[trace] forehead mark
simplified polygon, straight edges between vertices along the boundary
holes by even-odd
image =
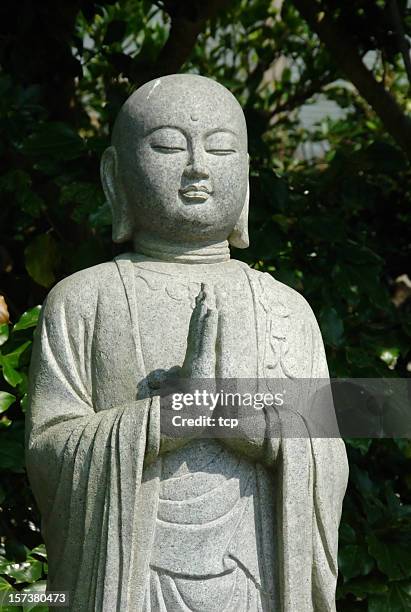
[[[194,113],[191,113],[190,117],[193,122],[197,122],[199,119],[198,115]]]

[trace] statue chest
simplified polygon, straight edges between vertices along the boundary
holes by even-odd
[[[251,378],[256,376],[257,366],[257,343],[253,297],[247,277],[242,270],[223,277],[219,275],[214,276],[210,274],[203,278],[192,275],[186,278],[139,269],[136,276],[136,295],[142,352],[144,359],[146,372],[149,373],[156,369],[168,369],[175,366],[181,366],[184,360],[190,319],[202,282],[206,282],[224,295],[224,313],[227,323],[222,350],[223,356],[224,376],[228,378]]]

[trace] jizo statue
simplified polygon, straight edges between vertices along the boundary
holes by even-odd
[[[134,249],[110,262],[76,273],[58,284],[49,294],[43,309],[32,358],[30,405],[27,416],[27,460],[30,480],[42,515],[42,530],[49,558],[49,591],[68,591],[72,612],[246,612],[330,612],[335,610],[338,528],[347,478],[346,453],[341,439],[312,436],[306,418],[291,409],[266,406],[254,414],[251,434],[239,429],[235,436],[205,437],[200,432],[174,438],[162,434],[161,415],[167,399],[161,391],[164,378],[252,380],[326,379],[328,372],[322,340],[314,315],[304,298],[292,289],[230,257],[229,245],[242,249],[248,247],[248,163],[246,122],[240,105],[226,88],[211,80],[196,75],[171,75],[145,84],[126,101],[116,121],[111,144],[102,158],[102,182],[113,213],[113,241],[133,241]],[[288,435],[297,422],[299,435]]]

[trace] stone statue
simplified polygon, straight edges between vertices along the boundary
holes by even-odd
[[[238,439],[195,436],[172,439],[161,434],[162,378],[171,372],[189,378],[265,379],[319,379],[329,377],[322,340],[314,315],[304,298],[292,289],[230,257],[229,246],[247,248],[248,184],[247,130],[242,109],[229,90],[214,81],[196,75],[171,75],[145,84],[126,101],[115,124],[112,145],[102,158],[102,182],[113,213],[113,241],[134,241],[134,251],[64,279],[50,293],[44,306],[32,356],[30,406],[27,415],[27,461],[30,481],[42,516],[42,530],[49,557],[49,590],[70,592],[70,610],[77,612],[222,612],[327,612],[335,610],[338,526],[347,478],[347,465],[344,445],[340,438],[311,437],[304,418],[300,417],[301,436],[287,435],[287,411],[261,410],[255,420],[256,433]],[[268,417],[277,419],[278,437],[264,435]]]

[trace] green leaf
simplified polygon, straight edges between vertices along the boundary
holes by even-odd
[[[8,429],[0,434],[0,470],[10,470],[19,473],[23,473],[25,468],[24,451],[23,443],[20,443],[14,439],[7,438],[6,433],[10,430]]]
[[[3,567],[3,572],[15,580],[16,584],[25,583],[32,583],[38,581],[42,574],[42,562],[38,560],[28,558],[26,562],[18,563],[11,562],[5,567]]]
[[[24,342],[14,350],[6,354],[2,355],[1,361],[3,365],[7,364],[9,366],[16,369],[19,365],[21,357],[26,350],[31,344],[32,342],[29,340]]]
[[[355,531],[349,524],[345,522],[341,522],[339,530],[339,543],[354,544],[356,541],[356,535]]]
[[[1,391],[0,392],[0,413],[2,413],[6,411],[9,407],[9,406],[13,404],[16,399],[15,396],[7,392]]]
[[[112,224],[112,215],[110,207],[107,201],[106,201],[101,205],[93,212],[89,215],[89,219],[90,225],[94,228],[101,228],[109,226]]]
[[[55,279],[54,269],[58,266],[60,259],[60,253],[56,242],[50,234],[43,234],[36,237],[25,249],[25,262],[26,268],[30,276],[35,282],[44,287],[48,288],[54,283]]]
[[[17,592],[10,584],[6,579],[0,576],[0,610],[3,612],[17,612],[20,608],[15,606],[11,606],[7,605],[8,601],[8,595],[11,593]]]
[[[411,459],[411,440],[407,439],[395,439],[394,442],[401,452],[407,459]]]
[[[3,376],[7,383],[11,385],[12,387],[16,387],[17,385],[23,381],[23,376],[15,369],[5,362],[3,365]]]
[[[46,593],[47,581],[43,580],[38,580],[38,581],[23,589],[22,592],[25,593],[34,593],[41,594]],[[23,605],[23,612],[31,612],[33,609],[36,612],[49,612],[49,607],[45,605],[41,605],[33,603]]]
[[[362,245],[360,245],[349,239],[347,242],[346,248],[342,251],[341,256],[348,261],[352,262],[356,266],[362,265],[367,266],[375,266],[383,263],[382,258],[370,249]]]
[[[70,217],[78,223],[83,224],[88,221],[89,216],[94,213],[98,207],[104,202],[104,197],[100,186],[93,183],[81,181],[76,181],[71,183],[62,185],[60,196],[60,202],[62,206],[68,205],[72,211]]]
[[[374,560],[370,556],[365,545],[355,544],[351,544],[341,547],[338,557],[339,565],[345,581],[347,581],[354,577],[369,574],[374,565]]]
[[[360,347],[346,347],[346,356],[347,362],[354,365],[357,369],[371,367],[375,360],[376,356],[374,352],[370,350],[365,350]]]
[[[409,612],[411,609],[411,583],[406,582],[404,583],[394,583],[389,585],[388,592],[382,596],[370,596],[368,603],[368,612]]]
[[[36,193],[31,190],[32,180],[30,175],[26,172],[19,169],[13,169],[0,178],[0,191],[12,194],[13,198],[19,206],[21,211],[29,215],[34,218],[39,218],[44,208],[44,202]]]
[[[344,328],[343,322],[334,307],[323,310],[320,314],[320,324],[325,343],[336,347],[341,345],[343,340]]]
[[[388,586],[382,583],[380,579],[369,577],[360,577],[349,581],[340,587],[339,591],[340,593],[340,599],[342,594],[346,594],[350,593],[360,598],[364,598],[371,594],[376,595],[381,595],[388,592]]]
[[[41,305],[38,305],[24,312],[21,316],[17,323],[14,325],[13,330],[16,331],[27,329],[31,327],[35,327],[37,324],[41,309]]]
[[[41,544],[39,545],[30,551],[30,557],[32,557],[34,555],[40,556],[45,561],[47,561],[47,554],[46,549],[44,544]]]
[[[9,325],[6,323],[0,325],[0,346],[4,344],[7,340],[9,336]]]
[[[369,450],[370,447],[372,442],[372,439],[360,438],[344,438],[345,442],[350,446],[357,449],[361,452],[362,455],[366,455]]]
[[[354,464],[350,472],[351,479],[356,486],[358,491],[361,493],[362,497],[370,497],[372,498],[377,495],[378,489],[376,483],[371,479],[367,470],[360,469],[357,465]]]
[[[21,399],[20,401],[20,405],[23,413],[25,413],[27,409],[28,405],[28,395],[26,392]]]
[[[19,393],[23,396],[27,394],[28,390],[28,377],[25,370],[20,370],[20,372],[19,372],[22,377],[22,381],[18,384],[17,388]]]
[[[338,216],[330,213],[321,217],[317,216],[307,217],[302,220],[302,226],[307,235],[311,237],[315,240],[330,242],[334,242],[343,239],[344,235],[344,227],[342,219]]]
[[[7,559],[3,558],[4,563],[10,563],[9,559],[13,559],[17,563],[25,562],[27,559],[28,550],[26,546],[21,542],[12,537],[10,538],[6,538],[4,546],[5,552]]]
[[[73,128],[66,124],[59,122],[49,122],[41,125],[37,131],[27,138],[23,145],[23,149],[26,154],[41,157],[48,157],[54,159],[67,161],[81,157],[85,152],[85,146],[83,140]]]
[[[399,580],[407,578],[411,576],[411,548],[405,544],[401,544],[390,541],[383,541],[379,539],[372,533],[368,538],[368,548],[369,552],[376,561],[380,571],[387,575],[390,580]]]

